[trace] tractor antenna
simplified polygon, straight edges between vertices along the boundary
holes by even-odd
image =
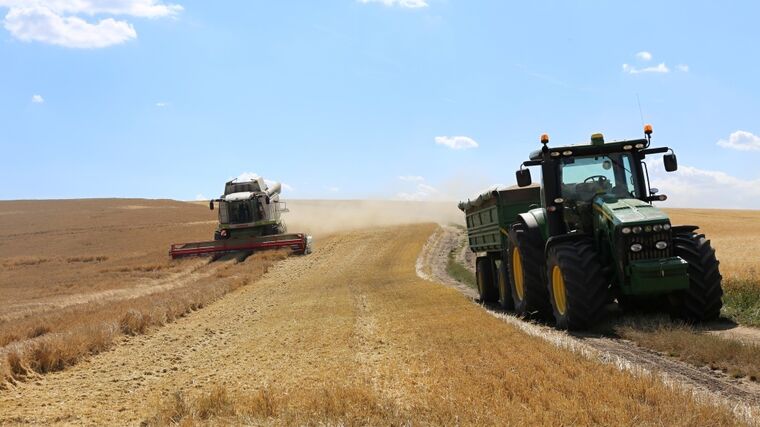
[[[640,98],[638,93],[636,93],[636,95],[637,103],[640,115],[641,123],[642,127],[646,127],[643,115],[643,111],[641,105]],[[651,137],[648,133],[647,136],[647,147],[649,146]]]

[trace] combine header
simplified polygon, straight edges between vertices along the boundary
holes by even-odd
[[[172,244],[169,253],[173,259],[192,256],[210,256],[217,257],[227,254],[234,253],[244,258],[257,250],[287,248],[296,254],[310,254],[312,237],[301,233],[286,234],[287,230],[280,217],[281,213],[288,211],[285,203],[278,200],[282,184],[276,183],[269,187],[263,178],[259,177],[245,181],[232,180],[226,183],[224,194],[219,199],[211,200],[209,204],[210,209],[214,211],[214,203],[218,203],[218,213],[219,223],[213,241]]]

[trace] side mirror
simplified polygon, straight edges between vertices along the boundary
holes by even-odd
[[[659,193],[659,189],[657,188],[651,187],[650,189],[650,193],[651,195],[655,195],[655,194]]]
[[[531,175],[529,169],[521,169],[516,172],[516,177],[517,183],[519,187],[525,187],[531,185],[532,181]]]
[[[664,165],[667,172],[672,172],[677,170],[678,168],[677,159],[675,154],[671,154],[667,154],[663,156]]]
[[[209,208],[210,210],[214,210],[214,205],[213,200],[210,200],[209,204]]]

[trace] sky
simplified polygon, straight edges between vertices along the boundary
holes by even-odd
[[[760,2],[674,1],[670,2],[546,1],[525,2],[446,0],[201,1],[181,0],[0,0],[0,157],[0,199],[135,197],[190,200],[219,196],[227,179],[255,174],[284,183],[285,199],[330,199],[464,200],[492,184],[514,184],[514,171],[539,144],[539,135],[549,133],[552,145],[580,144],[599,131],[609,140],[641,138],[643,121],[654,126],[653,145],[668,145],[678,154],[680,171],[667,174],[658,159],[650,162],[651,183],[670,198],[663,206],[760,208],[760,58],[758,54]]]

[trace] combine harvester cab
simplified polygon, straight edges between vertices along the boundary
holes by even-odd
[[[695,231],[700,227],[688,225],[674,226],[665,212],[653,206],[651,202],[667,200],[656,188],[651,188],[644,159],[648,155],[668,153],[663,156],[665,170],[671,172],[677,169],[677,158],[669,147],[650,148],[652,128],[647,124],[644,139],[606,143],[601,133],[592,135],[590,144],[550,148],[548,135],[541,136],[542,148],[532,153],[516,173],[518,188],[485,192],[475,200],[458,205],[466,214],[470,248],[479,254],[476,273],[481,302],[498,301],[503,308],[513,310],[521,315],[554,320],[558,328],[580,330],[593,326],[603,314],[605,306],[616,301],[624,309],[668,307],[672,316],[692,323],[718,319],[722,305],[722,279],[714,250],[704,235]],[[541,166],[542,182],[540,187],[531,183],[530,166]]]
[[[288,211],[285,203],[280,201],[281,183],[274,183],[270,188],[262,177],[245,181],[232,180],[226,183],[224,194],[218,199],[209,201],[209,209],[214,210],[216,201],[218,205],[218,217],[219,223],[215,232],[213,241],[172,244],[169,253],[173,259],[191,256],[212,256],[217,258],[225,254],[237,254],[240,260],[258,250],[287,248],[296,254],[311,254],[312,242],[311,236],[301,233],[287,233],[287,229],[281,218],[281,214]]]

